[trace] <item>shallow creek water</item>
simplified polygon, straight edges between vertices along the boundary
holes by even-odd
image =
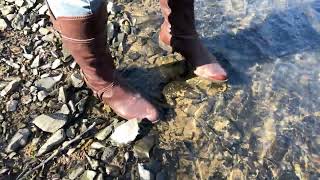
[[[173,81],[166,85],[163,91],[168,103],[173,107],[172,117],[173,121],[161,124],[158,128],[160,139],[159,147],[165,150],[161,155],[161,159],[166,166],[172,179],[318,179],[320,175],[320,7],[320,1],[308,0],[197,0],[196,5],[198,30],[206,44],[220,59],[230,74],[230,80],[227,85],[211,85],[196,78],[185,81]]]

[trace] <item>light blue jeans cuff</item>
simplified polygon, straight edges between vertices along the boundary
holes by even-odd
[[[49,7],[55,17],[66,16],[82,16],[89,15],[97,11],[105,0],[47,0]]]

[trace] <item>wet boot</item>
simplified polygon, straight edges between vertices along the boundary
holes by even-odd
[[[105,27],[107,14],[104,4],[97,12],[91,15],[72,17],[60,17],[56,18],[51,15],[51,19],[54,27],[61,35],[64,47],[71,53],[77,63],[80,67],[85,79],[87,86],[93,90],[94,94],[111,107],[116,114],[128,120],[136,118],[141,119],[146,118],[152,122],[156,122],[158,117],[158,113],[155,107],[138,93],[127,86],[127,84],[116,71],[114,66],[113,59],[107,46],[106,28]]]
[[[195,69],[194,72],[197,76],[207,79],[214,82],[223,82],[227,81],[227,74],[226,72],[217,61],[215,55],[214,57],[202,43],[196,31],[195,25],[194,4],[194,0],[160,0],[160,5],[164,19],[159,35],[159,43],[160,47],[167,51],[172,52],[177,52],[184,56],[188,62],[190,62]]]

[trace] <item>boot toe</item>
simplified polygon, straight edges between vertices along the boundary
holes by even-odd
[[[202,77],[209,80],[217,82],[222,82],[227,81],[228,77],[226,71],[217,63],[211,63],[213,64],[208,64],[200,66],[198,66],[194,72],[197,76]]]

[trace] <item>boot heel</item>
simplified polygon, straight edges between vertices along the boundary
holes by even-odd
[[[166,45],[162,40],[161,42],[160,36],[158,40],[159,46],[160,48],[168,52],[168,53],[172,53],[173,51],[172,47],[168,45]]]

